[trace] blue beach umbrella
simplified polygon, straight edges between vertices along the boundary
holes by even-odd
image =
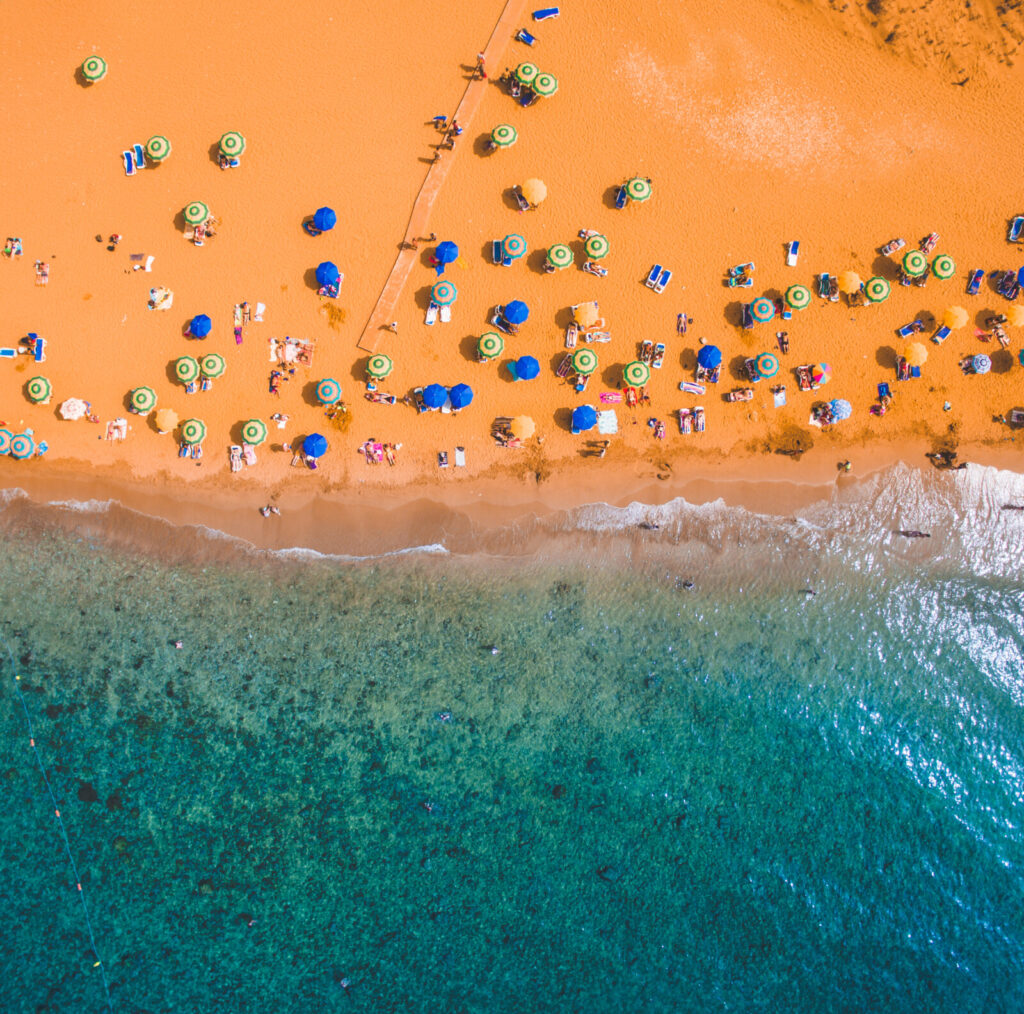
[[[506,320],[513,324],[517,325],[523,323],[528,319],[529,313],[529,309],[527,305],[520,300],[514,300],[505,306],[504,313]]]
[[[572,429],[573,433],[579,433],[588,431],[597,425],[597,415],[596,411],[592,406],[586,405],[581,405],[574,409],[572,416]]]
[[[313,219],[314,228],[320,231],[329,231],[335,227],[337,219],[334,210],[327,206],[319,208],[314,214]]]
[[[305,437],[303,444],[303,451],[308,457],[317,458],[323,455],[328,450],[328,444],[326,438],[322,435],[318,433],[313,433]]]
[[[705,345],[698,351],[697,362],[700,367],[706,369],[712,369],[721,365],[722,359],[722,355],[721,351],[717,346],[711,345]]]
[[[459,248],[453,241],[443,241],[437,245],[435,252],[435,258],[438,263],[435,268],[437,275],[443,274],[447,265],[457,260],[459,253]]]
[[[838,421],[848,419],[852,414],[852,407],[849,401],[841,399],[835,399],[829,402],[833,418]]]
[[[449,392],[449,399],[453,409],[461,409],[466,407],[472,402],[473,396],[473,391],[468,385],[461,383],[452,387]]]
[[[438,409],[443,406],[448,398],[448,393],[444,387],[438,384],[430,384],[424,390],[422,396],[424,405],[431,409]]]
[[[538,361],[533,357],[528,355],[524,355],[517,360],[515,366],[516,377],[520,380],[527,380],[536,378],[539,375],[540,369]]]
[[[210,332],[212,328],[212,322],[210,317],[205,314],[199,314],[192,318],[189,327],[189,331],[192,336],[198,338],[205,338]]]
[[[340,272],[336,265],[332,262],[327,261],[320,264],[316,270],[316,280],[320,286],[333,286],[340,280]]]
[[[1018,272],[1017,276],[1017,280],[1018,284],[1024,287],[1024,267],[1021,267]]]

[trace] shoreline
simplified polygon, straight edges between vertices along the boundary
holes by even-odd
[[[168,544],[166,538],[141,532],[154,522],[171,526],[178,534],[171,542],[178,553],[198,531],[237,540],[256,551],[278,553],[311,553],[359,560],[418,550],[467,555],[482,552],[511,557],[532,557],[546,535],[574,529],[572,514],[596,507],[622,509],[634,504],[652,510],[680,501],[695,508],[717,504],[766,517],[785,518],[869,482],[887,469],[902,465],[928,475],[935,471],[922,457],[929,444],[902,445],[903,453],[893,454],[891,444],[860,448],[854,469],[846,474],[816,454],[802,475],[780,475],[776,456],[733,457],[734,467],[709,462],[661,481],[643,471],[628,477],[621,467],[605,476],[574,466],[539,483],[531,476],[474,477],[455,483],[349,486],[322,485],[301,490],[235,481],[230,488],[219,475],[181,485],[173,476],[138,478],[84,473],[77,462],[49,462],[34,469],[0,469],[0,488],[12,501],[18,490],[35,506],[76,509],[76,525],[86,530],[82,509],[104,506],[125,509],[140,520],[130,535],[120,524],[114,538],[137,546],[152,542],[158,553]],[[977,446],[967,461],[1020,476],[1015,454]],[[262,518],[257,507],[269,501],[280,505],[282,516]],[[618,484],[614,493],[607,487],[612,477]]]

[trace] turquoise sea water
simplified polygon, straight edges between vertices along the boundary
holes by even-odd
[[[1024,1008],[1024,631],[1020,516],[994,509],[1012,490],[981,477],[926,489],[903,473],[795,519],[767,519],[719,508],[589,509],[559,522],[547,560],[419,555],[360,563],[218,551],[216,563],[176,562],[76,533],[68,512],[11,501],[0,514],[0,631],[5,691],[0,713],[3,937],[0,1011],[104,1011],[106,1000],[64,845],[29,739],[16,673],[79,871],[115,1012],[197,1011],[1018,1011]],[[908,544],[890,531],[925,519],[934,539]],[[659,520],[657,533],[632,528],[639,515]]]

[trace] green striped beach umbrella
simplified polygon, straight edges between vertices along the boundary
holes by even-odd
[[[953,277],[956,271],[956,265],[952,258],[947,254],[940,254],[932,260],[931,268],[933,275],[938,278],[944,280]]]
[[[890,295],[890,284],[884,279],[875,275],[865,283],[864,290],[865,295],[868,300],[874,303],[878,303],[883,301]]]
[[[318,384],[316,390],[316,395],[317,399],[322,405],[329,406],[334,404],[340,400],[342,396],[342,389],[339,383],[332,378],[324,378]]]
[[[650,377],[650,368],[643,362],[637,360],[628,364],[624,369],[624,380],[628,385],[638,387],[647,383]]]
[[[241,155],[245,150],[246,145],[245,138],[239,132],[227,132],[220,139],[220,149],[223,154],[228,157],[236,157]]]
[[[50,398],[52,391],[50,381],[46,378],[41,376],[37,376],[32,378],[27,382],[26,389],[29,399],[36,403],[44,402]]]
[[[196,201],[188,204],[184,209],[184,216],[186,224],[194,226],[202,224],[209,216],[209,209],[203,202]]]
[[[755,321],[763,323],[771,322],[775,315],[775,307],[773,301],[765,297],[761,297],[754,300],[750,305],[750,311],[751,315]]]
[[[25,432],[12,437],[8,453],[13,457],[20,460],[30,457],[35,449],[35,444],[31,436]]]
[[[454,303],[457,297],[457,288],[451,281],[443,280],[434,284],[430,292],[431,300],[440,306],[448,305]]]
[[[91,82],[96,82],[103,79],[107,73],[107,64],[105,60],[97,55],[93,55],[85,59],[81,66],[81,72],[85,80]]]
[[[919,250],[911,250],[906,253],[902,259],[902,266],[905,273],[911,277],[919,277],[925,274],[928,269],[928,262],[926,256]]]
[[[131,404],[134,409],[141,414],[147,413],[154,409],[157,403],[157,396],[151,387],[140,387],[133,390],[131,394]]]
[[[206,436],[206,428],[204,422],[198,419],[193,418],[184,421],[181,426],[181,431],[182,441],[187,444],[193,445],[202,443]]]
[[[598,365],[598,358],[596,353],[592,350],[588,348],[578,349],[573,355],[572,362],[572,367],[577,374],[584,375],[590,375],[595,371]]]
[[[557,92],[558,88],[558,81],[554,76],[548,73],[541,73],[536,76],[533,82],[532,88],[536,94],[542,97],[549,97]]]
[[[199,377],[200,369],[198,362],[192,356],[183,356],[176,361],[175,368],[175,374],[179,381],[186,384],[195,380]]]
[[[767,378],[773,377],[779,371],[779,362],[776,356],[770,353],[762,353],[755,359],[755,365],[758,372],[762,377]]]
[[[518,259],[524,256],[527,250],[527,242],[521,235],[515,234],[510,234],[505,237],[502,244],[502,249],[505,256],[511,259]]]
[[[498,333],[492,332],[482,334],[478,341],[478,352],[481,357],[486,360],[492,359],[500,355],[504,348],[504,340]]]
[[[784,295],[787,303],[792,309],[801,310],[809,306],[812,301],[812,295],[809,289],[802,285],[797,284],[789,287]]]
[[[160,162],[167,158],[171,152],[171,145],[168,139],[162,135],[155,135],[146,142],[146,153],[150,160],[156,162]]]
[[[592,260],[598,260],[603,258],[609,253],[610,245],[605,236],[598,234],[589,237],[586,241],[585,246],[585,251],[588,257]]]
[[[570,247],[565,244],[556,244],[549,248],[547,252],[547,262],[553,267],[560,270],[570,266],[574,260],[574,256]]]
[[[532,84],[539,74],[539,69],[535,64],[528,62],[522,62],[515,70],[515,76],[520,83],[527,85]]]
[[[634,177],[625,184],[626,193],[630,200],[641,202],[648,200],[652,195],[653,190],[650,181],[645,178],[639,177]]]
[[[223,375],[226,367],[225,361],[221,355],[212,353],[203,356],[199,362],[202,374],[209,379],[214,379]]]
[[[389,375],[393,368],[393,362],[387,355],[381,354],[375,354],[370,357],[367,363],[366,369],[367,375],[374,379],[384,379]]]
[[[12,440],[13,440],[13,435],[7,428],[0,428],[0,455],[5,455],[9,453]]]
[[[255,446],[260,445],[267,439],[268,431],[266,424],[260,419],[250,419],[243,425],[241,433],[243,442]]]
[[[491,139],[496,146],[503,147],[508,147],[515,143],[517,139],[517,132],[514,127],[508,124],[501,124],[492,129],[491,135]]]

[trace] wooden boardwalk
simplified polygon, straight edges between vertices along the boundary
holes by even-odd
[[[454,150],[451,155],[431,164],[413,206],[400,251],[358,341],[358,348],[370,353],[376,352],[383,340],[395,337],[386,327],[394,318],[395,307],[419,254],[411,244],[415,238],[426,234],[434,202],[443,185],[454,157]],[[508,0],[483,52],[487,69],[498,66],[523,14],[527,0]],[[465,137],[489,84],[489,79],[470,81],[453,117],[463,127]]]

